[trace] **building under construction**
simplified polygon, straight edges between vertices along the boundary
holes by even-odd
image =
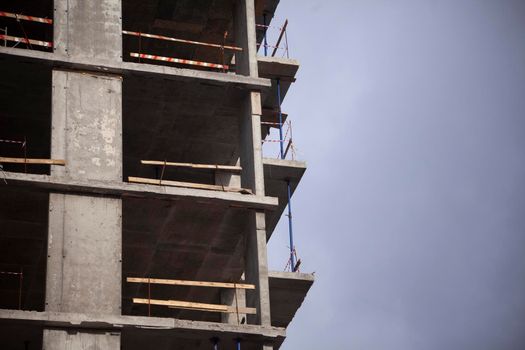
[[[27,0],[0,3],[0,349],[120,349],[124,350],[241,349],[278,349],[284,343],[287,328],[313,283],[313,275],[300,272],[293,241],[290,199],[305,170],[305,163],[295,160],[290,119],[280,107],[299,67],[288,51],[287,23],[272,23],[279,0]],[[291,253],[282,260],[286,271],[268,271],[267,245],[281,216],[287,223]],[[277,150],[278,155],[266,156],[265,149]]]

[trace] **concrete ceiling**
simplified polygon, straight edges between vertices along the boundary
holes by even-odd
[[[248,217],[248,209],[197,203],[193,201],[166,201],[135,199],[123,199],[123,280],[127,277],[139,277],[238,282],[243,270],[244,235]],[[214,288],[197,288],[154,285],[152,289],[152,298],[191,301],[220,304],[219,290]],[[147,305],[133,305],[130,299],[134,297],[148,297],[147,285],[133,284],[123,282],[123,314],[147,315]],[[157,316],[216,321],[220,321],[220,315],[211,313],[193,312],[161,307],[152,307],[152,314]]]
[[[245,97],[246,91],[235,87],[227,87],[203,83],[178,81],[129,76],[124,79],[123,88],[123,126],[124,172],[125,176],[139,176],[154,177],[159,174],[155,167],[140,165],[140,160],[144,159],[213,164],[234,165],[238,159],[239,149],[239,123],[241,111],[241,103]],[[196,180],[205,183],[213,183],[213,173],[170,168],[163,178],[186,181]]]

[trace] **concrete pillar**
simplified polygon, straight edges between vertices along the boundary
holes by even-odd
[[[233,290],[235,289],[223,289],[221,292],[221,302],[222,304],[241,308],[246,306],[246,297],[245,290],[241,289]],[[247,322],[246,318],[246,314],[240,313],[221,313],[221,323],[235,324],[236,325],[241,324],[243,319],[245,324]]]
[[[256,35],[255,8],[254,0],[237,0],[236,5],[236,10],[234,20],[234,25],[236,45],[242,48],[242,52],[236,54],[235,60],[236,64],[237,74],[240,74],[254,77],[258,77]]]
[[[99,0],[95,1],[77,0],[54,0],[54,46],[55,54],[72,58],[94,58],[104,60],[121,60],[122,54],[122,37],[121,0]]]
[[[253,211],[247,227],[245,257],[245,274],[247,283],[256,284],[256,291],[246,291],[247,305],[251,307],[257,307],[257,316],[249,315],[248,322],[252,324],[270,325],[271,321],[270,316],[269,288],[268,283],[267,254],[266,239],[265,216],[264,212]],[[240,123],[241,141],[240,149],[242,170],[241,179],[242,187],[252,189],[256,195],[264,195],[264,172],[262,160],[261,133],[261,97],[259,92],[249,92],[245,101]]]
[[[246,239],[245,261],[246,265],[245,268],[246,282],[256,285],[255,291],[247,290],[246,292],[247,306],[257,308],[257,315],[248,315],[248,323],[253,324],[258,324],[270,327],[271,323],[270,304],[267,259],[266,233],[265,222],[265,212],[256,211],[251,213]]]
[[[121,311],[121,296],[122,204],[120,199],[91,196],[51,193],[50,197],[46,301],[46,311],[107,314],[119,315]],[[74,180],[122,181],[122,83],[120,77],[56,70],[53,73],[52,121],[51,158],[66,159],[66,167],[53,167],[51,176]],[[70,330],[44,329],[43,349],[114,349],[120,347],[120,335],[116,333],[95,333],[82,331],[74,332]]]
[[[262,108],[261,107],[261,96],[260,92],[249,92],[243,106],[240,124],[240,163],[242,168],[241,179],[241,183],[242,187],[252,189],[256,195],[264,195],[264,172],[262,160],[261,121]]]

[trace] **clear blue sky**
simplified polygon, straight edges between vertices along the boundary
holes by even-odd
[[[294,121],[294,140],[309,168],[293,200],[296,245],[306,273],[316,271],[317,281],[288,331],[283,350],[335,349],[397,350],[525,349],[525,1],[495,0],[385,1],[345,1],[281,0],[276,22],[288,17],[291,55],[302,63],[297,80],[282,107]],[[269,246],[270,267],[282,271],[287,259],[287,229],[281,223]]]

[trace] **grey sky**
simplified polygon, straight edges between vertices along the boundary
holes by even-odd
[[[347,1],[281,0],[277,21],[288,16],[291,55],[302,63],[297,82],[290,91],[283,108],[294,121],[294,140],[309,167],[293,201],[296,244],[305,272],[316,271],[317,281],[288,331],[289,336],[282,349],[386,349],[390,350],[525,349],[525,1],[481,0],[415,1]],[[287,257],[287,229],[281,223],[269,246],[270,267],[283,270]]]

